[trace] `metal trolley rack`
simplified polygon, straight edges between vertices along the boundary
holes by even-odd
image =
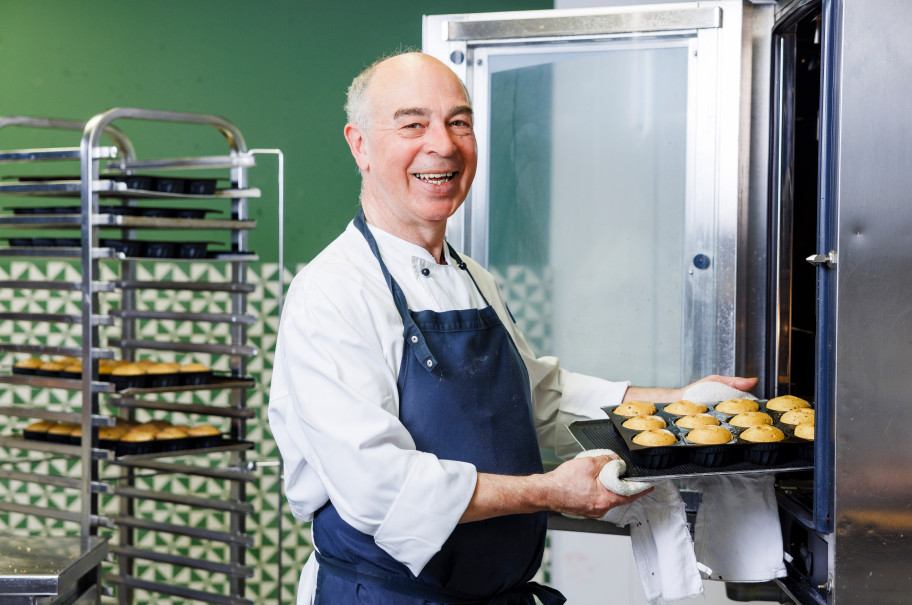
[[[30,149],[0,152],[0,162],[52,165],[59,160],[79,161],[80,176],[0,181],[0,196],[79,198],[81,206],[62,211],[0,215],[0,231],[78,230],[80,240],[49,245],[36,237],[27,245],[0,246],[0,257],[80,260],[81,281],[5,280],[0,287],[80,293],[79,314],[0,313],[0,320],[79,324],[81,348],[37,344],[0,344],[0,352],[47,356],[70,356],[82,359],[81,377],[68,378],[13,374],[9,368],[0,369],[0,384],[80,392],[79,403],[67,411],[52,411],[37,405],[5,406],[0,411],[9,417],[79,423],[82,436],[77,445],[25,439],[18,435],[0,436],[0,446],[11,452],[28,451],[79,460],[76,477],[57,477],[0,469],[0,478],[44,485],[78,494],[76,510],[0,501],[0,511],[39,516],[78,525],[82,538],[112,535],[110,551],[117,555],[116,568],[102,582],[116,587],[118,603],[131,603],[136,589],[211,603],[253,603],[244,598],[245,580],[254,573],[245,564],[245,552],[252,544],[245,527],[245,517],[253,511],[246,498],[246,485],[254,479],[254,463],[247,460],[246,423],[255,413],[246,407],[248,389],[255,385],[247,375],[247,360],[259,352],[247,342],[247,326],[255,320],[247,311],[246,296],[255,289],[247,280],[248,263],[258,260],[248,246],[248,233],[257,223],[249,218],[248,200],[260,197],[260,190],[248,187],[248,170],[255,162],[240,132],[228,121],[212,115],[115,108],[82,122],[28,117],[0,118],[0,129],[12,126],[82,131],[79,147]],[[157,261],[111,244],[101,231],[118,233],[112,241],[129,242],[139,233],[167,233],[182,236],[196,229],[229,234],[230,249],[202,259],[166,259],[173,262],[229,263],[231,279],[219,282],[142,280],[140,264]],[[178,413],[217,418],[231,427],[214,447],[123,455],[99,442],[99,428],[114,426],[118,419],[134,419],[138,410],[147,416]],[[173,355],[228,356],[231,372],[200,386],[118,388],[99,377],[99,361],[119,356],[134,362],[142,351],[166,351]],[[164,124],[210,126],[223,136],[229,151],[224,155],[140,160],[120,126],[136,119],[164,128]],[[147,289],[217,293],[230,299],[230,313],[192,313],[175,310],[150,311],[137,308],[137,294]],[[169,193],[126,181],[138,171],[180,172],[199,169],[226,175],[230,186],[200,193]],[[144,580],[135,575],[137,560],[225,575],[230,594],[214,594],[198,588]],[[151,320],[229,325],[227,342],[194,342],[193,337],[173,341],[139,339],[141,322]],[[164,522],[138,512],[141,499],[223,513],[227,519],[225,532]],[[191,539],[221,543],[225,560],[211,561],[137,546],[136,532],[162,532]],[[221,200],[231,218],[221,219],[144,216],[124,209],[142,208],[145,200]],[[137,476],[157,473],[186,476],[196,481],[222,481],[227,498],[165,493],[138,487]],[[218,405],[180,402],[182,391],[225,391]],[[119,307],[104,313],[99,296],[114,297],[120,292]],[[100,264],[110,262],[118,278],[103,280]],[[99,328],[120,325],[119,338],[106,338]],[[117,503],[117,514],[107,514],[100,497]],[[103,136],[114,144],[102,144]]]

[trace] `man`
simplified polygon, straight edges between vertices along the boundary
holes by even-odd
[[[607,457],[569,460],[550,473],[542,473],[538,443],[550,447],[557,433],[557,414],[568,407],[600,414],[600,406],[638,398],[664,402],[681,398],[681,389],[641,389],[566,372],[553,357],[535,358],[508,313],[491,275],[445,244],[446,221],[463,203],[473,180],[477,160],[472,111],[464,86],[448,67],[425,54],[407,53],[378,62],[357,77],[349,90],[345,136],[362,176],[361,209],[352,224],[296,277],[289,289],[279,334],[269,410],[270,423],[286,465],[287,496],[296,518],[312,521],[316,551],[302,574],[299,604],[532,603],[533,593],[546,605],[563,603],[558,592],[529,582],[541,563],[547,510],[598,519],[613,507],[634,500],[605,490],[596,478]],[[748,391],[755,380],[711,377]]]

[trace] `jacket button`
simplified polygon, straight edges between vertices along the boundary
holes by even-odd
[[[430,274],[430,270],[426,267],[421,269],[421,274],[426,277],[428,277]]]
[[[410,339],[413,344],[417,343],[418,341],[418,337],[414,335],[410,337]]]

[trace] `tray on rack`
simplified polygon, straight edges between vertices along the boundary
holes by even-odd
[[[672,464],[663,468],[651,468],[637,463],[625,441],[611,419],[599,419],[574,422],[567,426],[573,437],[584,450],[595,449],[612,449],[627,465],[626,477],[631,478],[655,480],[679,478],[683,477],[722,474],[743,474],[776,473],[789,471],[812,470],[813,461],[799,456],[772,464],[762,465],[743,460],[711,467],[694,464],[688,461],[677,464]]]

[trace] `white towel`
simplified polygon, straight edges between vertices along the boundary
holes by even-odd
[[[652,603],[690,598],[703,593],[701,567],[697,562],[686,519],[684,504],[677,489],[671,481],[660,481],[654,484],[619,478],[627,469],[622,459],[605,464],[598,478],[607,489],[622,495],[632,495],[653,486],[655,490],[633,502],[613,508],[601,520],[611,522],[620,527],[630,526],[630,530],[633,553],[646,597]],[[576,457],[591,457],[614,454],[611,450],[589,450],[581,453]]]
[[[694,545],[698,560],[712,571],[706,575],[711,579],[738,582],[762,582],[787,575],[783,559],[783,546],[780,523],[774,488],[774,474],[710,475],[685,480],[687,485],[703,493],[694,528]],[[713,403],[732,398],[757,399],[751,395],[719,383],[705,382],[693,386],[684,393],[685,400]]]

